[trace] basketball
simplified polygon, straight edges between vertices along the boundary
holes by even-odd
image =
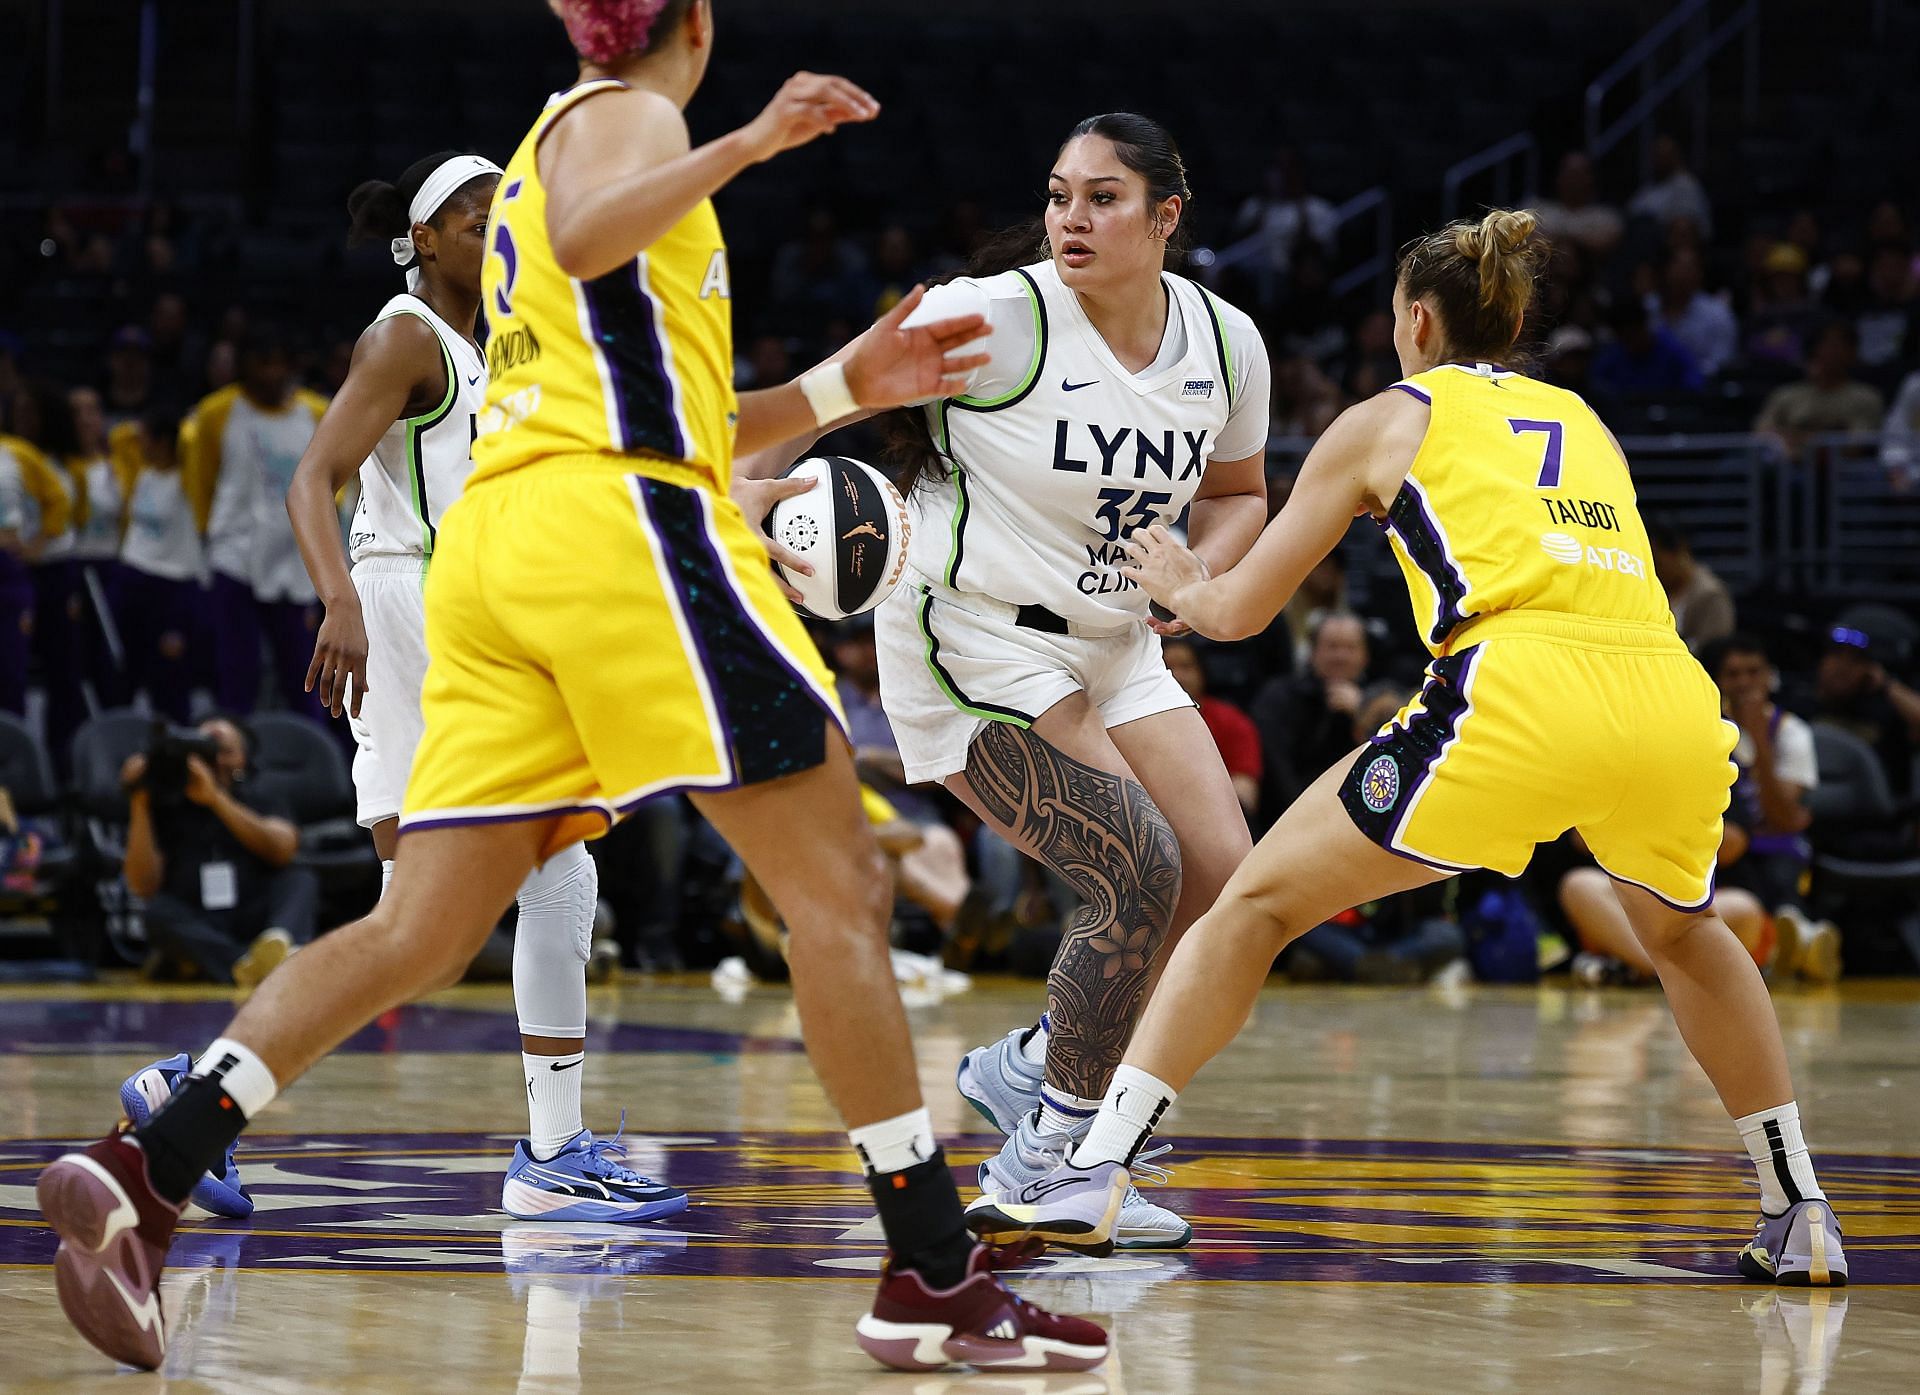
[[[781,576],[802,595],[804,611],[821,620],[836,620],[873,609],[890,595],[904,571],[910,527],[903,498],[892,482],[870,465],[842,456],[804,458],[785,473],[822,481],[812,490],[777,504],[768,521],[768,535],[815,565],[814,575],[804,576],[780,567]]]

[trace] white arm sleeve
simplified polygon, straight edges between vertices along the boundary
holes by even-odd
[[[991,362],[970,374],[965,396],[991,399],[1013,388],[1023,379],[1031,362],[1035,344],[1032,304],[1024,294],[993,296],[979,279],[963,278],[929,289],[919,306],[901,323],[903,328],[912,329],[944,319],[983,313],[989,320],[989,335],[963,347],[962,353],[988,352]]]
[[[1236,395],[1227,423],[1216,442],[1213,459],[1239,460],[1263,453],[1268,442],[1271,399],[1271,374],[1266,346],[1253,321],[1241,314],[1224,317],[1227,340],[1235,371]]]

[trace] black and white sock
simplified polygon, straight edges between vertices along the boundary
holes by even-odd
[[[1758,1173],[1764,1213],[1776,1217],[1801,1200],[1824,1199],[1802,1134],[1797,1101],[1734,1120]]]

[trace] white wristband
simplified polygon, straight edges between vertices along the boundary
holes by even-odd
[[[815,414],[816,424],[824,426],[859,412],[859,405],[849,389],[843,363],[833,362],[816,367],[801,376],[797,383]]]

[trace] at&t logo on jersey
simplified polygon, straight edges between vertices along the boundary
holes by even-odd
[[[1210,378],[1189,379],[1184,382],[1181,394],[1182,398],[1189,399],[1199,398],[1204,399],[1212,399],[1215,387],[1215,380]]]
[[[1641,579],[1647,576],[1647,566],[1643,560],[1624,549],[1594,547],[1560,531],[1541,534],[1541,547],[1550,557],[1564,565],[1587,565]]]

